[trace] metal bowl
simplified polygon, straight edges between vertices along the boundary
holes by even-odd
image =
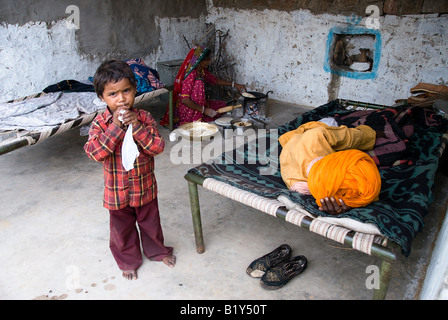
[[[253,128],[254,124],[252,120],[246,119],[237,119],[232,121],[231,122],[232,128],[235,130],[237,135],[242,135],[248,129]]]

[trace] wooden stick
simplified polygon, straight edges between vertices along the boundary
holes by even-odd
[[[231,111],[235,109],[235,108],[239,108],[243,106],[241,104],[239,105],[233,106],[229,106],[218,109],[217,113],[223,113]]]

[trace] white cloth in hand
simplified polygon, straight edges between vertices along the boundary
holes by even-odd
[[[130,124],[127,130],[123,141],[122,148],[122,160],[123,166],[126,171],[133,169],[135,160],[139,155],[140,154],[137,147],[136,143],[134,142],[133,135],[133,129],[132,124]]]

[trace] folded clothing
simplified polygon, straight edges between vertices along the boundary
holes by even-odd
[[[139,93],[148,92],[162,88],[165,86],[160,80],[158,72],[154,69],[148,67],[142,59],[130,59],[125,61],[132,69],[136,78],[137,86],[137,90]]]
[[[80,82],[75,80],[64,80],[54,84],[46,87],[46,88],[42,91],[46,93],[63,91],[66,92],[95,92],[95,90],[93,84],[89,84]]]

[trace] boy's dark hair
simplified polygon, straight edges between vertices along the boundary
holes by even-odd
[[[130,66],[126,62],[119,60],[110,60],[101,64],[98,68],[94,76],[93,84],[94,84],[95,91],[98,97],[102,97],[104,90],[105,85],[110,82],[115,83],[123,79],[128,79],[133,87],[136,87],[136,81],[134,73]]]

